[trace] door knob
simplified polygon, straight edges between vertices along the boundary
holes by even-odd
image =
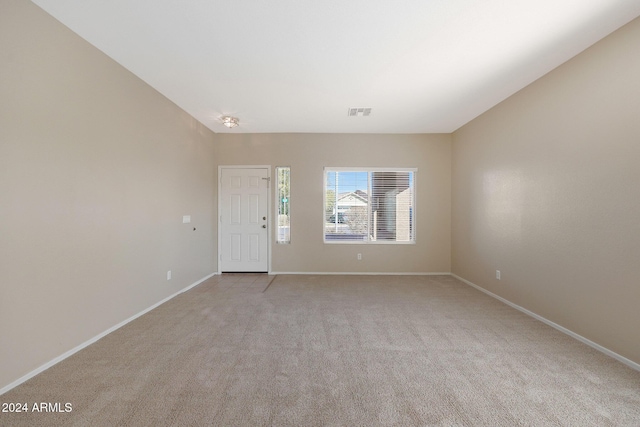
[[[262,228],[266,228],[267,226],[266,225],[262,225]]]

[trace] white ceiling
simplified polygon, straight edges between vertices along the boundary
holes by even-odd
[[[626,23],[640,15],[640,0],[187,0],[31,0],[178,105],[215,132],[449,133],[461,126]],[[229,114],[240,118],[240,127],[230,130],[221,125],[218,117]],[[370,117],[347,117],[349,107],[371,107]]]

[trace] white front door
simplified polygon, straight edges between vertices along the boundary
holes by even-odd
[[[249,168],[221,167],[220,172],[219,198],[220,226],[219,238],[220,258],[219,272],[268,272],[268,203],[269,181],[269,168]]]

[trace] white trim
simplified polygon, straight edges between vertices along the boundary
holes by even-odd
[[[166,298],[123,321],[110,328],[46,363],[16,380],[0,389],[0,395],[1,395],[60,362],[81,350],[96,342],[102,338],[157,307],[170,300],[178,295],[187,291],[217,274],[212,273]]]
[[[432,276],[451,275],[451,272],[271,272],[270,275],[378,275],[385,276],[383,275],[394,276]]]
[[[405,167],[398,168],[386,167],[335,167],[325,166],[323,170],[323,215],[322,228],[323,244],[335,245],[352,244],[360,244],[371,245],[388,244],[392,245],[413,244],[417,243],[416,213],[418,209],[416,196],[417,192],[417,181],[418,168],[414,167],[409,168]],[[327,175],[331,172],[366,172],[368,184],[367,193],[369,198],[372,193],[370,173],[375,172],[408,172],[413,173],[411,189],[412,225],[413,227],[412,240],[408,241],[389,241],[369,240],[370,234],[365,240],[327,240],[327,236],[325,211],[327,204],[326,196],[327,194]],[[338,194],[336,189],[335,214],[338,215]],[[371,207],[369,202],[367,202],[367,213],[370,217],[371,211]],[[368,231],[373,226],[368,219]],[[338,179],[336,176],[336,185]]]
[[[600,345],[572,331],[549,320],[516,304],[485,289],[455,274],[451,273],[451,276],[504,303],[515,309],[532,317],[577,340],[613,358],[635,370],[640,371],[640,364],[639,364]]]
[[[376,241],[370,240],[341,240],[338,239],[334,240],[326,240],[322,243],[330,245],[338,244],[340,245],[344,244],[367,245],[414,245],[417,243],[414,241],[388,241],[374,240]]]
[[[530,316],[615,359],[635,370],[640,371],[640,364],[630,360],[580,335],[499,296],[455,274],[447,272],[380,272],[376,273],[366,272],[272,272],[268,275],[386,275],[396,275],[400,276],[415,275],[433,276],[438,275],[449,275],[478,290]],[[187,291],[217,274],[212,273],[181,290],[114,326],[55,358],[0,389],[0,396],[40,373],[51,367],[132,321],[172,299],[178,295]]]
[[[322,171],[326,172],[328,171],[349,172],[353,171],[356,172],[406,172],[417,172],[419,168],[413,167],[351,167],[335,167],[325,166]]]
[[[271,169],[271,165],[219,165],[218,168],[219,170],[223,168],[228,169]]]
[[[220,229],[221,219],[221,175],[223,169],[266,169],[267,171],[268,183],[267,190],[267,216],[271,211],[271,198],[272,194],[271,191],[272,165],[218,165],[217,188],[217,254],[216,258],[217,270],[217,274],[222,274],[220,263],[221,259],[221,244],[222,246]],[[271,237],[273,226],[273,220],[268,220],[269,230],[267,234],[267,273],[271,275],[272,258]]]
[[[291,177],[291,166],[274,166],[274,185],[273,198],[274,202],[273,211],[273,219],[270,232],[273,229],[273,240],[276,245],[287,245],[291,244],[291,227],[290,223],[291,219],[291,205],[289,202],[289,241],[284,242],[278,241],[279,231],[279,208],[280,204],[278,187],[279,183],[278,168],[282,169],[287,168],[289,171],[289,200],[291,197],[290,191]],[[271,263],[269,263],[269,271],[271,268]],[[271,262],[271,257],[268,258]]]

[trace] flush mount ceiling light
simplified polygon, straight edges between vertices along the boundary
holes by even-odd
[[[227,116],[222,116],[221,119],[222,123],[229,128],[233,128],[238,126],[239,124],[239,119],[235,117]]]

